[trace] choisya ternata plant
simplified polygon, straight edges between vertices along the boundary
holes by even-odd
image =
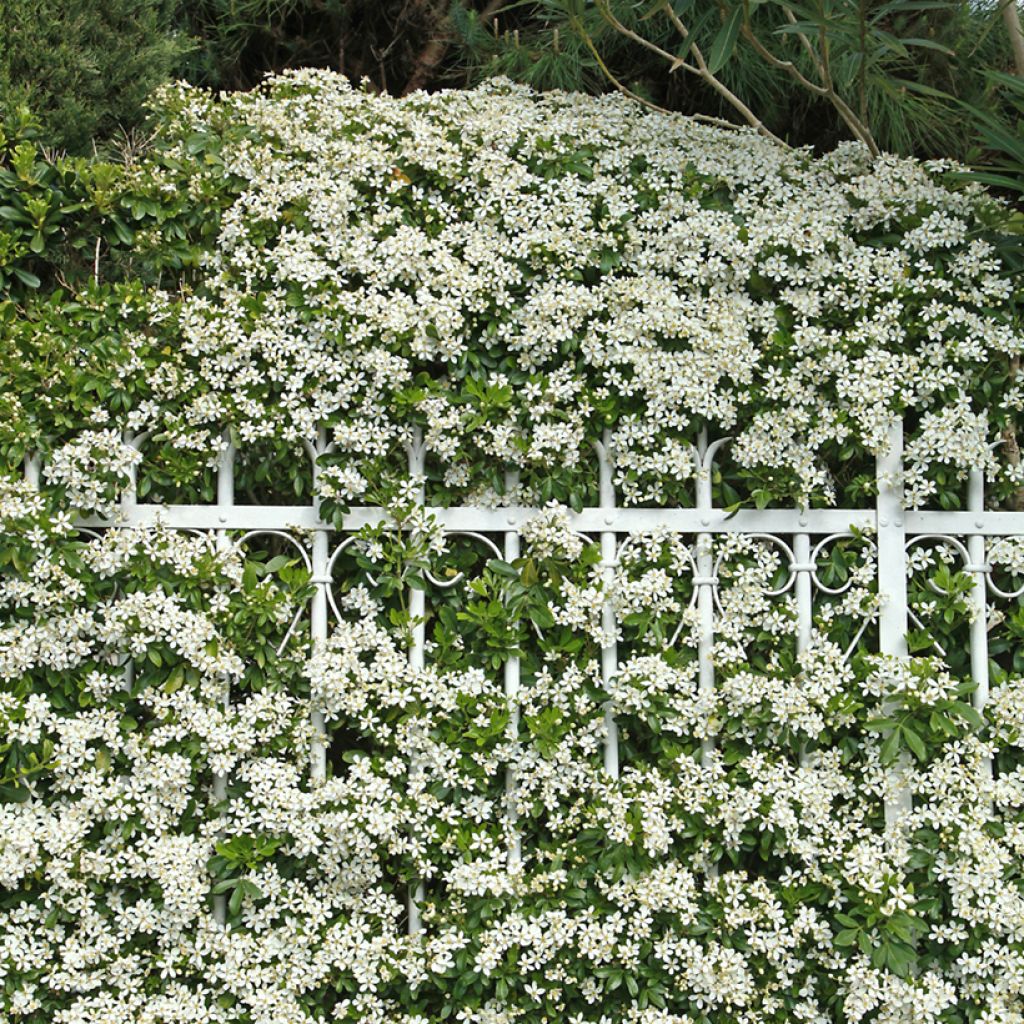
[[[499,82],[472,92],[395,100],[354,92],[334,76],[299,72],[220,100],[180,86],[160,97],[155,148],[117,176],[117,207],[131,239],[104,249],[88,283],[2,305],[0,537],[0,1009],[10,1021],[49,1022],[635,1022],[639,1024],[1019,1021],[1022,992],[1020,606],[1009,598],[991,610],[992,698],[982,718],[970,704],[970,582],[943,548],[921,546],[912,559],[913,656],[895,663],[874,655],[878,601],[870,533],[838,538],[815,558],[822,592],[809,645],[798,645],[783,553],[764,539],[719,540],[714,689],[699,691],[692,538],[656,533],[632,539],[609,574],[592,539],[573,532],[566,508],[597,502],[593,444],[607,434],[622,503],[692,505],[698,439],[731,435],[709,483],[720,507],[870,503],[875,460],[895,416],[905,419],[907,504],[961,508],[967,472],[983,468],[995,503],[1020,486],[1019,471],[991,443],[1015,424],[1022,398],[1007,369],[1023,343],[1002,263],[982,236],[995,202],[939,164],[923,165],[847,146],[822,159],[607,99],[541,96]],[[335,560],[331,636],[311,651],[304,622],[314,585],[298,548],[283,538],[198,537],[160,527],[80,530],[79,516],[112,513],[133,474],[139,501],[210,504],[225,437],[236,444],[235,499],[249,503],[307,504],[315,495],[305,448],[323,430],[315,497],[333,523],[354,503],[387,506],[404,530],[366,529]],[[537,504],[517,558],[498,558],[472,538],[441,536],[418,500],[433,504]],[[330,742],[325,780],[309,772],[310,713],[323,713]],[[612,780],[600,757],[610,701],[620,730],[621,774]],[[408,659],[414,591],[425,592],[425,667]],[[1019,545],[1008,541],[989,553],[1004,590],[1024,568]],[[882,812],[894,771],[913,795],[913,810],[887,826]],[[427,448],[424,478],[409,479],[406,447],[416,426]],[[406,893],[419,888],[423,931],[406,935]],[[510,700],[500,678],[510,656],[519,658],[519,690]],[[600,650],[616,639],[618,675],[602,676]]]

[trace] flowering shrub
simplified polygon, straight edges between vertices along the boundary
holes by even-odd
[[[153,150],[117,175],[116,213],[131,236],[81,288],[0,304],[0,455],[0,1008],[7,1020],[67,1024],[302,1021],[653,1024],[1024,1022],[1024,762],[1021,755],[1024,610],[1010,597],[989,610],[992,695],[983,718],[970,703],[971,579],[938,543],[912,552],[912,657],[878,656],[875,550],[869,533],[834,538],[813,552],[819,591],[810,643],[801,642],[784,552],[765,538],[722,535],[714,543],[660,531],[626,539],[610,572],[594,538],[573,533],[567,507],[598,503],[593,444],[605,436],[623,503],[690,506],[705,483],[719,506],[864,504],[891,421],[905,419],[908,505],[963,508],[967,472],[984,468],[996,502],[1020,486],[1020,468],[990,443],[1012,429],[1023,399],[1012,368],[1023,344],[1008,282],[985,235],[994,200],[931,167],[847,147],[821,159],[605,99],[535,95],[507,85],[400,101],[354,92],[332,75],[300,72],[221,100],[179,86],[161,96]],[[352,503],[388,507],[393,522],[364,529],[334,557],[330,637],[311,648],[303,622],[313,591],[303,538],[82,525],[130,500],[211,504],[225,436],[239,445],[235,499],[250,504],[309,503],[337,526]],[[517,555],[494,559],[479,537],[441,535],[418,498],[430,504],[538,504]],[[701,630],[693,583],[697,561],[710,556],[718,574],[713,690],[699,690]],[[734,438],[705,482],[691,454],[702,433]],[[1003,541],[991,560],[1007,589],[1021,569],[1019,545]],[[410,478],[404,448],[415,425],[427,443],[426,478]],[[601,768],[609,707],[619,728],[620,777]],[[327,778],[310,773],[314,715],[326,720]],[[895,786],[911,791],[913,808],[887,825],[883,809]],[[425,627],[425,666],[409,658],[410,634]],[[424,928],[407,935],[408,891],[414,891]],[[521,672],[514,697],[500,681],[511,657]],[[600,656],[616,641],[618,672],[603,675]],[[315,480],[305,448],[323,433]],[[425,622],[415,621],[414,592],[425,593]]]

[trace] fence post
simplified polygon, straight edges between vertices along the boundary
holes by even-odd
[[[508,703],[509,717],[507,732],[513,751],[518,749],[520,713],[518,698],[520,686],[520,660],[517,655],[507,658],[504,667],[504,693]],[[512,831],[508,851],[508,863],[510,868],[518,868],[521,862],[521,837],[517,828],[516,791],[516,769],[511,766],[506,769],[505,783],[506,807]],[[521,549],[519,531],[514,528],[504,533],[504,560],[510,564],[520,557]],[[519,483],[518,471],[510,470],[505,473],[505,486],[506,494],[514,493]],[[510,517],[513,524],[514,517]]]
[[[813,631],[813,576],[815,565],[811,560],[812,556],[810,536],[806,533],[800,533],[793,536],[793,562],[790,567],[790,572],[795,574],[795,595],[797,618],[796,651],[799,658],[809,649]],[[805,766],[808,762],[806,745],[802,743],[800,751],[800,763]],[[806,516],[801,514],[800,525],[806,525]]]
[[[603,639],[601,654],[602,681],[607,692],[618,672],[617,627],[615,607],[606,594],[601,616]],[[605,517],[605,525],[614,524],[614,516],[611,512],[616,505],[611,454],[611,431],[604,430],[601,442],[595,445],[599,461],[599,503],[601,508],[609,510]],[[604,769],[612,779],[619,779],[619,751],[618,732],[613,701],[609,697],[604,708],[605,743],[604,748]],[[600,533],[602,578],[607,591],[612,586],[617,560],[617,533],[612,529]]]
[[[311,599],[310,614],[310,634],[312,653],[317,654],[326,643],[329,630],[328,618],[329,554],[329,539],[327,530],[318,527],[313,534],[311,550],[311,581],[315,588]],[[325,715],[321,709],[312,708],[310,714],[311,731],[310,756],[311,783],[315,786],[322,784],[326,779],[327,747]],[[313,505],[318,521],[320,518],[320,499],[318,493],[319,470],[318,459],[328,451],[326,428],[321,425],[318,429],[316,443],[309,450],[312,463]]]
[[[713,537],[711,533],[698,533],[696,545],[696,574],[692,580],[697,592],[698,624],[698,692],[702,698],[709,698],[714,690],[714,663],[713,659],[715,595],[714,590],[718,582],[715,572],[713,548]],[[701,526],[709,526],[713,503],[711,473],[714,455],[719,445],[709,445],[706,429],[701,429],[695,454],[696,472],[696,507],[701,514]],[[702,759],[706,763],[715,746],[712,737],[702,739]]]
[[[234,464],[235,450],[229,438],[226,434],[224,440],[225,446],[220,455],[217,465],[217,499],[218,519],[221,524],[227,522],[229,511],[234,503]],[[219,804],[227,799],[227,779],[225,773],[214,773],[212,787],[214,800]],[[220,894],[213,897],[213,917],[222,926],[226,920],[226,895]],[[230,549],[231,544],[227,529],[219,528],[216,532],[216,542],[218,551],[222,553]],[[226,677],[223,680],[223,709],[227,712],[230,708],[230,679]]]
[[[881,654],[901,658],[908,657],[907,639],[908,617],[907,567],[903,499],[903,423],[901,417],[894,420],[889,429],[886,448],[876,459],[877,500],[876,507],[877,539],[877,580],[881,605],[879,615],[879,646]],[[893,825],[912,808],[911,792],[905,787],[900,787],[893,796],[886,799],[884,809],[886,825]],[[896,764],[894,774],[906,769],[908,763],[905,753]]]
[[[408,656],[409,665],[416,671],[421,671],[425,664],[425,594],[422,588],[409,587],[408,604],[411,626],[411,643]],[[423,482],[425,471],[425,447],[420,427],[414,427],[412,438],[408,447],[408,471],[411,478],[419,478],[420,482],[416,494],[416,500],[419,505],[425,504],[425,488]],[[420,880],[410,887],[407,904],[408,914],[408,934],[415,935],[422,931],[422,922],[420,909],[425,897],[425,884]],[[416,776],[420,770],[414,758],[410,768],[410,776]]]
[[[970,562],[964,569],[972,574],[974,586],[970,595],[972,618],[970,625],[970,646],[971,674],[975,687],[972,697],[972,705],[982,715],[989,697],[988,603],[986,594],[988,566],[986,560],[986,542],[983,534],[975,533],[968,536],[967,545]],[[969,472],[967,509],[976,516],[975,527],[980,528],[983,524],[980,517],[984,512],[984,470],[974,469]],[[986,756],[982,764],[985,777],[992,778],[991,758]]]
[[[697,534],[695,563],[696,573],[692,581],[697,593],[698,627],[698,693],[703,700],[710,700],[715,690],[714,654],[715,619],[715,590],[718,584],[713,545],[713,536],[709,531]],[[696,475],[696,506],[701,516],[701,526],[710,526],[713,507],[712,472],[715,454],[726,441],[722,439],[709,444],[706,428],[702,428],[694,451]],[[713,737],[707,736],[701,740],[701,758],[704,765],[708,764],[716,746]],[[709,863],[706,872],[711,879],[718,876],[718,863]]]
[[[41,458],[36,454],[27,454],[24,458],[24,477],[26,482],[33,488],[38,490],[41,478]]]

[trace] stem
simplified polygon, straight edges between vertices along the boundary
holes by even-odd
[[[858,7],[859,37],[860,49],[860,61],[858,71],[858,83],[859,115],[861,122],[866,122],[867,118],[866,91],[866,63],[867,55],[866,34],[867,26],[865,4],[865,0],[860,0]]]
[[[1013,468],[1021,464],[1021,451],[1017,438],[1014,424],[1012,422],[1006,424],[1002,431],[1002,438],[1007,461]],[[1011,499],[1011,506],[1014,511],[1024,511],[1024,487],[1017,489]],[[1011,382],[1016,381],[1020,368],[1020,355],[1014,354],[1010,359],[1008,376]]]
[[[1017,76],[1024,77],[1024,32],[1022,28],[1016,0],[1004,0],[1000,10],[1009,38],[1014,57],[1015,72]]]
[[[787,144],[768,129],[746,104],[710,71],[699,47],[692,42],[690,50],[696,62],[696,66],[668,52],[622,24],[611,11],[606,0],[600,0],[599,9],[602,16],[616,31],[666,60],[670,63],[670,71],[681,69],[699,77],[717,92],[760,134],[786,148]],[[689,38],[690,32],[667,3],[664,10],[684,39]],[[596,54],[596,49],[583,28],[579,27],[591,52]],[[574,27],[580,24],[574,18]],[[598,57],[600,65],[604,66]]]

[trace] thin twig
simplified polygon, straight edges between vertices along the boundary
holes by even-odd
[[[827,90],[806,77],[793,62],[778,57],[765,46],[751,28],[749,22],[745,19],[741,30],[744,37],[759,56],[776,69],[783,70],[797,81],[802,87],[815,94],[823,96],[827,95]]]
[[[592,54],[602,72],[617,91],[635,101],[652,110],[662,113],[671,113],[666,109],[656,104],[631,90],[616,77],[607,66],[601,57],[588,33],[573,18],[571,22],[583,39],[585,44]]]
[[[671,71],[682,69],[702,79],[723,97],[758,133],[787,148],[787,144],[768,129],[746,104],[710,71],[697,43],[691,43],[690,50],[696,62],[696,67],[668,52],[622,24],[611,11],[606,2],[601,2],[598,6],[602,16],[621,34],[669,61]],[[684,38],[689,38],[689,32],[671,9],[666,4],[665,9]],[[593,53],[596,49],[582,30],[588,41],[588,46]]]

